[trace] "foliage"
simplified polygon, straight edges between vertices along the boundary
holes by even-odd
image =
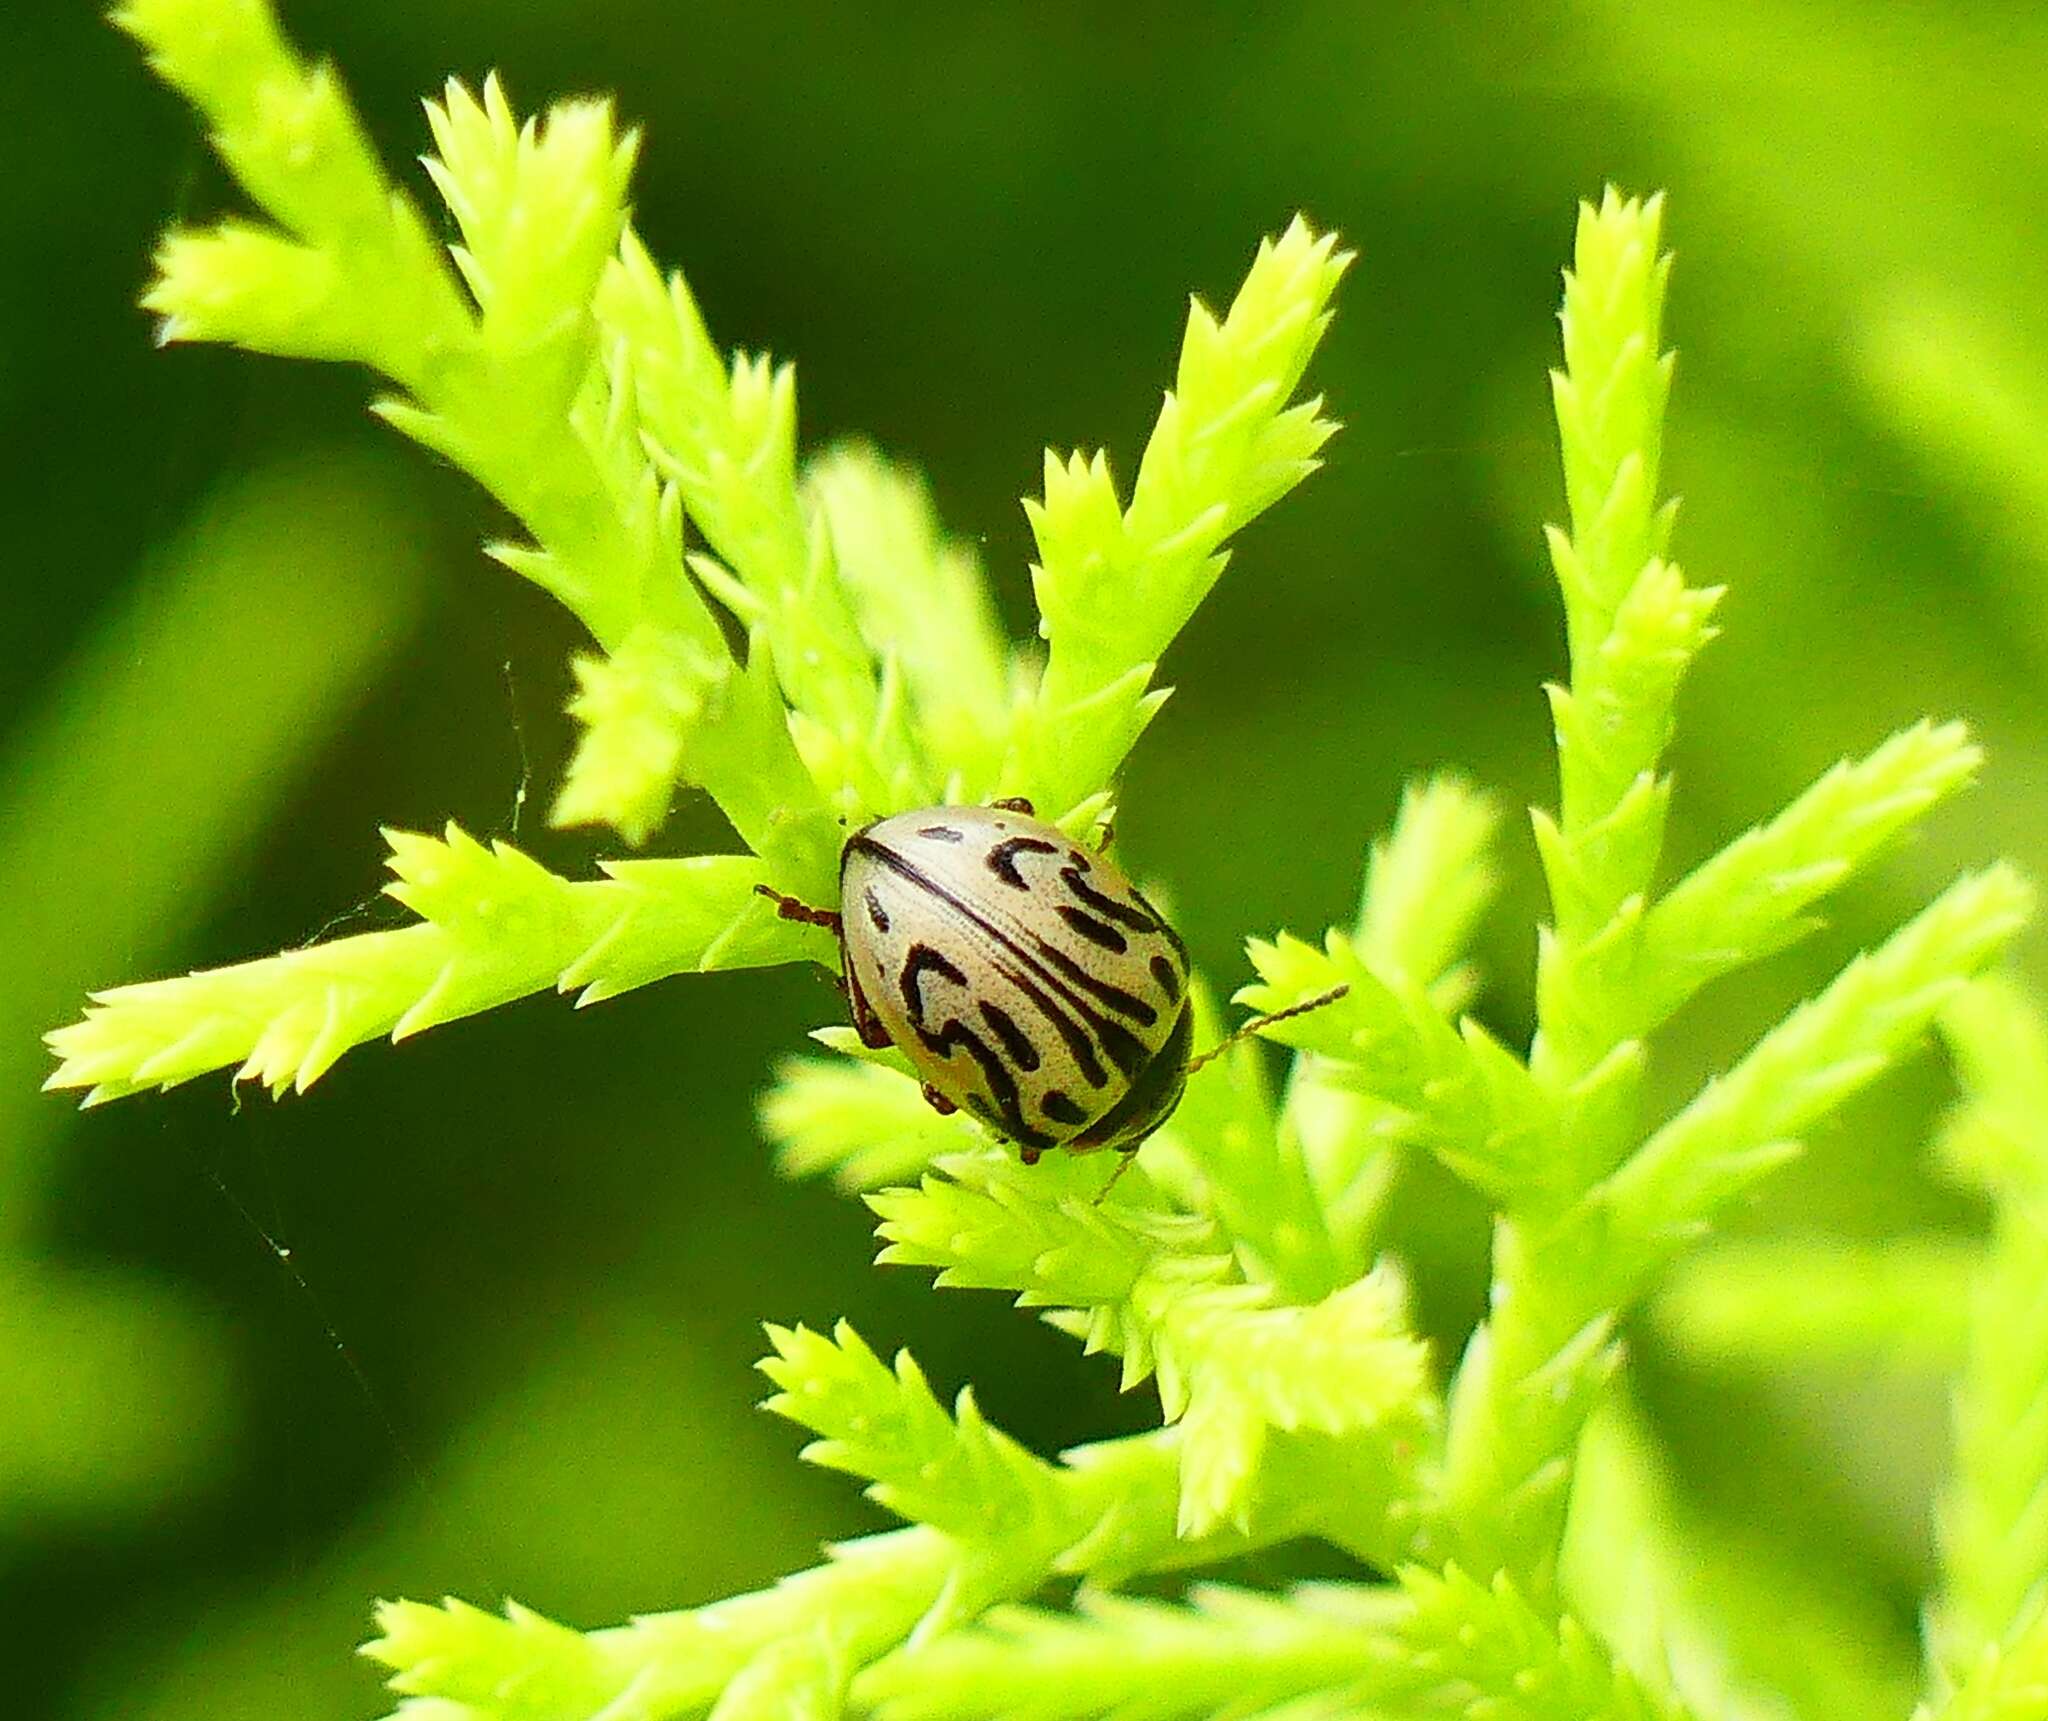
[[[1175,1117],[1114,1191],[1079,1158],[1025,1169],[967,1119],[927,1117],[896,1059],[789,1064],[763,1114],[788,1166],[866,1193],[889,1261],[1011,1295],[1157,1393],[1160,1427],[1042,1459],[987,1423],[967,1391],[948,1409],[907,1354],[886,1365],[852,1329],[770,1328],[770,1409],[810,1431],[809,1459],[856,1476],[906,1527],[844,1544],[774,1588],[585,1634],[525,1610],[387,1603],[368,1649],[416,1721],[533,1721],[681,1715],[1312,1715],[1681,1716],[1696,1711],[1665,1666],[1634,1665],[1575,1613],[1560,1563],[1586,1430],[1622,1364],[1621,1325],[1658,1282],[1840,1106],[1944,1025],[1972,1088],[1947,1143],[1998,1213],[1965,1345],[1928,1700],[1937,1716],[2018,1715],[2039,1695],[2043,1357],[2025,1318],[2042,1293],[2037,1123],[2048,1064],[2022,999],[1972,985],[2028,914],[2029,890],[2003,865],[1959,879],[1658,1122],[1645,1097],[1651,1042],[1698,991],[1807,937],[1818,905],[1975,773],[1979,755],[1958,725],[1918,724],[1833,772],[1673,884],[1661,883],[1676,699],[1720,599],[1670,561],[1675,510],[1659,483],[1667,392],[1661,201],[1608,196],[1581,210],[1553,390],[1569,522],[1548,539],[1569,639],[1569,680],[1552,689],[1560,804],[1535,818],[1551,918],[1538,934],[1535,1035],[1525,1056],[1474,1020],[1469,943],[1496,886],[1492,803],[1451,776],[1417,786],[1372,854],[1359,917],[1321,940],[1255,940],[1242,1003],[1271,1013],[1343,987],[1342,1001],[1271,1030],[1301,1055],[1278,1097],[1249,1044],[1203,1066]],[[1229,539],[1310,473],[1332,426],[1298,391],[1349,256],[1300,220],[1262,246],[1226,315],[1192,307],[1176,373],[1126,500],[1102,455],[1049,456],[1032,520],[1044,661],[1003,644],[973,558],[944,535],[916,478],[857,448],[798,462],[793,371],[716,348],[685,282],[658,270],[625,214],[635,146],[602,102],[566,102],[522,124],[494,79],[431,105],[431,177],[461,237],[445,250],[373,156],[332,72],[297,58],[259,0],[134,0],[119,19],[202,114],[222,158],[265,218],[170,235],[147,296],[166,337],[366,364],[395,386],[379,415],[481,483],[530,535],[490,553],[570,608],[598,648],[576,664],[579,739],[553,817],[648,840],[685,784],[710,795],[745,853],[607,863],[603,880],[568,881],[508,845],[392,833],[393,894],[418,922],[182,979],[116,988],[52,1037],[59,1085],[105,1100],[219,1069],[300,1090],[372,1034],[402,1036],[554,984],[589,1001],[683,971],[833,958],[828,939],[774,917],[759,884],[830,903],[841,830],[904,806],[1025,792],[1080,837],[1108,827],[1119,766],[1161,701],[1156,664],[1223,570]],[[1435,1368],[1374,1229],[1386,1163],[1409,1149],[1433,1155],[1494,1213],[1492,1300],[1454,1367]],[[1173,1601],[1116,1596],[1116,1588],[1308,1536],[1353,1557],[1354,1579],[1275,1594],[1210,1586]]]

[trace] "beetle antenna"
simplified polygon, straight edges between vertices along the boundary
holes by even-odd
[[[1347,995],[1350,989],[1347,983],[1298,1004],[1279,1011],[1252,1017],[1238,1027],[1216,1045],[1190,1060],[1186,1070],[1189,1075],[1251,1035],[1271,1025],[1316,1011],[1338,1001]]]

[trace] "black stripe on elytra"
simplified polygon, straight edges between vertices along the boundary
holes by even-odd
[[[890,927],[890,920],[875,891],[870,887],[864,891],[864,903],[867,914],[874,928],[878,931],[886,933]]]
[[[1082,988],[1108,1007],[1144,1026],[1157,1021],[1157,1013],[1152,1006],[1128,991],[1088,973],[1063,952],[1034,933],[1030,935],[1047,963],[1058,970],[1072,985]]]
[[[1123,1024],[1091,1007],[1079,994],[1085,992],[1109,1008],[1146,1026],[1158,1019],[1153,1007],[1129,992],[1088,973],[1063,952],[1035,933],[1026,932],[1038,955],[1035,961],[998,927],[989,927],[992,936],[1025,958],[1087,1021],[1108,1057],[1128,1078],[1144,1065],[1148,1055],[1143,1045]]]
[[[937,841],[956,844],[963,841],[963,833],[956,828],[940,825],[920,828],[917,834],[922,837]]]
[[[1030,886],[1017,869],[1015,856],[1024,852],[1057,853],[1058,845],[1034,836],[1020,836],[1006,839],[991,846],[984,859],[989,871],[1005,884],[1020,890],[1028,890]]]
[[[1159,933],[1174,950],[1174,961],[1180,964],[1180,970],[1184,976],[1188,975],[1188,941],[1173,929],[1175,925],[1145,899],[1145,892],[1134,884],[1129,891],[1143,910],[1159,923]]]
[[[1171,962],[1162,954],[1154,954],[1150,959],[1149,970],[1170,1004],[1180,997],[1181,985],[1180,977]]]
[[[1062,1125],[1077,1128],[1088,1121],[1087,1112],[1060,1089],[1050,1089],[1040,1099],[1040,1108],[1047,1117]]]
[[[899,978],[899,984],[910,1022],[922,1032],[924,1020],[924,1003],[921,991],[921,979],[925,972],[933,972],[959,985],[966,985],[965,974],[943,954],[929,945],[920,942],[912,945],[906,954]]]
[[[902,854],[861,834],[847,844],[847,852],[866,854],[943,903],[987,936],[992,945],[1014,957],[1019,965],[1045,982],[1043,991],[1023,974],[995,961],[998,974],[1032,1001],[1055,1025],[1091,1085],[1098,1086],[1107,1078],[1082,1025],[1094,1030],[1096,1043],[1128,1078],[1144,1061],[1144,1049],[1122,1025],[1100,1012],[1055,973],[1046,960],[1023,947],[1015,937],[969,905]],[[1077,976],[1082,971],[1039,941],[1034,941],[1062,967]],[[1057,1009],[1048,993],[1054,994],[1081,1019],[1075,1023]]]
[[[1084,1024],[1097,1019],[1084,1006],[1077,1006],[1081,1016],[1080,1021],[1037,984],[1016,968],[992,957],[991,965],[1002,979],[1020,993],[1052,1024],[1084,1078],[1093,1087],[1100,1088],[1106,1084],[1107,1072]]]
[[[1126,953],[1129,948],[1128,940],[1116,927],[1069,904],[1060,904],[1056,910],[1062,921],[1078,934],[1097,946],[1116,954]]]
[[[1145,912],[1152,916],[1158,931],[1167,939],[1183,975],[1189,972],[1188,954],[1186,944],[1170,923],[1140,891],[1133,887],[1131,893],[1134,900]]]
[[[1078,899],[1099,915],[1136,931],[1149,933],[1159,931],[1161,924],[1155,916],[1098,890],[1083,879],[1080,868],[1070,865],[1060,870],[1060,878]]]
[[[998,1114],[994,1125],[1022,1145],[1041,1149],[1055,1144],[1053,1139],[1024,1119],[1017,1080],[999,1055],[966,1024],[953,1016],[937,1034],[921,1027],[917,1030],[924,1045],[936,1054],[949,1057],[955,1049],[965,1049],[978,1066]],[[969,1104],[986,1117],[987,1113],[979,1095],[969,1094]]]
[[[1009,1013],[994,1003],[983,1001],[979,1006],[981,1016],[1000,1043],[1014,1065],[1027,1073],[1038,1070],[1041,1060],[1037,1048]]]
[[[1170,1115],[1184,1090],[1191,1037],[1192,1011],[1184,1008],[1157,1056],[1108,1112],[1066,1143],[1077,1152],[1110,1144],[1127,1153],[1132,1151]]]

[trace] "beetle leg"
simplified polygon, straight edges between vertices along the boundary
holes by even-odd
[[[1028,1144],[1019,1144],[1019,1153],[1022,1164],[1027,1167],[1035,1166],[1039,1162],[1043,1150]]]
[[[1093,1200],[1092,1205],[1099,1206],[1104,1202],[1116,1184],[1135,1163],[1136,1145],[1120,1152],[1118,1164]]]
[[[953,1115],[958,1109],[957,1104],[928,1082],[921,1085],[922,1098],[941,1116]]]
[[[754,888],[755,893],[775,902],[779,918],[823,928],[837,937],[843,936],[842,917],[835,911],[814,908],[776,890],[764,883],[757,883]]]
[[[1014,796],[995,800],[991,804],[992,808],[1015,812],[1028,817],[1035,817],[1035,807],[1030,799],[1020,796]]]

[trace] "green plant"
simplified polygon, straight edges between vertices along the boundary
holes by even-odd
[[[907,1527],[853,1542],[771,1590],[587,1634],[521,1610],[389,1603],[370,1647],[414,1721],[781,1715],[1000,1716],[1678,1715],[1717,1707],[1663,1661],[1573,1619],[1582,1591],[1561,1559],[1590,1422],[1615,1385],[1622,1319],[1815,1124],[1945,1023],[1973,1089],[1947,1140],[1997,1206],[1957,1407],[1962,1438],[1930,1645],[1930,1712],[1954,1718],[2036,1714],[2048,1676],[2036,1411],[2047,1354],[2018,1312],[2048,1288],[2038,1200],[2048,1056],[2019,996],[1970,986],[2028,913],[2028,889],[2003,865],[1959,880],[1656,1125],[1644,1122],[1648,1044],[1697,991],[1804,938],[1824,897],[1972,775],[1979,756],[1958,726],[1917,725],[1838,769],[1674,884],[1659,881],[1674,700],[1717,602],[1667,560],[1674,510],[1658,493],[1666,390],[1659,199],[1582,209],[1554,389],[1570,525],[1549,539],[1569,631],[1570,681],[1553,690],[1561,804],[1535,826],[1553,914],[1538,946],[1536,1038],[1523,1057],[1477,1024],[1467,944],[1494,891],[1492,803],[1450,775],[1416,785],[1371,857],[1359,916],[1321,941],[1254,942],[1246,1004],[1275,1012],[1344,986],[1343,1002],[1274,1030],[1301,1054],[1277,1095],[1251,1045],[1212,1062],[1110,1200],[1097,1165],[1057,1154],[1031,1170],[965,1119],[932,1116],[896,1058],[864,1055],[843,1027],[781,1072],[763,1117],[789,1171],[828,1174],[879,1214],[883,1259],[1014,1296],[1157,1392],[1161,1427],[1043,1460],[987,1424],[966,1391],[948,1409],[907,1355],[885,1364],[853,1330],[770,1329],[771,1408],[813,1432],[810,1459],[855,1474]],[[110,994],[50,1039],[89,1104],[219,1069],[301,1090],[372,1034],[403,1036],[553,983],[589,1002],[679,971],[834,957],[822,934],[774,918],[755,885],[829,902],[843,830],[901,807],[1022,792],[1079,837],[1108,822],[1116,770],[1160,701],[1156,662],[1222,571],[1229,538],[1312,470],[1331,425],[1296,393],[1348,258],[1299,221],[1261,250],[1226,318],[1193,307],[1177,376],[1126,502],[1102,458],[1049,459],[1032,518],[1044,660],[1004,644],[971,556],[945,537],[916,478],[857,448],[797,461],[791,371],[719,356],[679,276],[661,277],[624,215],[633,146],[602,103],[567,103],[522,126],[494,82],[433,106],[433,179],[462,234],[447,256],[372,157],[331,74],[294,56],[259,0],[137,0],[118,16],[207,119],[221,155],[269,220],[170,236],[147,298],[167,336],[366,363],[396,385],[381,415],[481,481],[532,535],[491,553],[573,609],[601,649],[577,662],[579,739],[552,816],[646,840],[684,783],[717,802],[745,853],[609,863],[601,881],[570,882],[506,845],[392,832],[393,892],[419,923]],[[1387,1165],[1404,1151],[1432,1153],[1495,1211],[1492,1312],[1446,1371],[1411,1331],[1401,1273],[1380,1255]],[[1159,1601],[1117,1587],[1303,1536],[1351,1554],[1357,1578],[1270,1594],[1212,1585]],[[1689,1306],[1727,1317],[1726,1277]],[[747,635],[735,655],[712,601]]]

